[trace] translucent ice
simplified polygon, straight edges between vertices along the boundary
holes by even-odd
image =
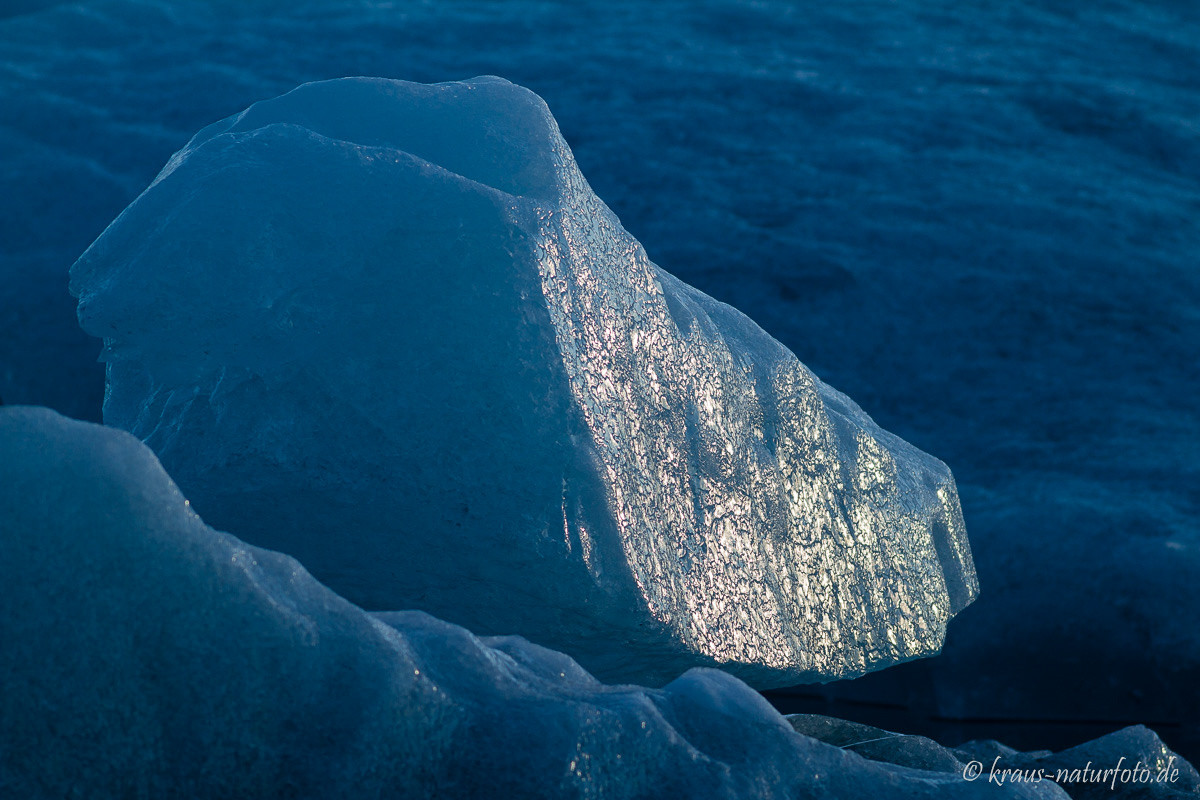
[[[483,633],[516,633],[566,651],[603,678],[660,683],[697,664],[718,664],[761,686],[844,677],[938,651],[949,618],[974,598],[976,582],[953,479],[943,464],[880,429],[849,399],[819,381],[789,352],[747,318],[660,271],[589,188],[542,100],[499,78],[428,86],[380,79],[350,79],[310,84],[202,130],[76,264],[72,276],[83,328],[105,341],[108,381],[104,418],[148,442],[207,519],[249,541],[287,551],[347,598],[372,609],[418,607]]]
[[[5,797],[378,798],[608,798],[939,797],[1062,797],[1051,787],[1010,787],[1007,794],[951,775],[879,763],[793,732],[788,723],[748,686],[716,670],[694,669],[661,690],[601,685],[569,658],[512,637],[485,640],[417,611],[371,616],[321,586],[292,558],[250,546],[204,525],[148,449],[124,432],[67,419],[45,409],[0,407],[0,642],[0,789]]]

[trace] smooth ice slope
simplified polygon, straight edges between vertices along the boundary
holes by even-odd
[[[747,318],[660,271],[587,186],[543,101],[500,78],[428,86],[380,79],[347,79],[308,85],[202,130],[80,260],[71,274],[83,328],[104,340],[109,379],[104,419],[146,440],[208,519],[250,541],[289,552],[345,596],[371,609],[418,607],[485,633],[516,632],[569,652],[602,677],[658,683],[696,664],[720,664],[763,686],[848,676],[938,651],[949,617],[973,599],[977,587],[953,479],[943,464],[881,430],[849,399],[817,380],[795,357]]]
[[[288,556],[251,547],[203,524],[149,450],[124,432],[67,419],[43,408],[0,407],[0,664],[0,792],[6,797],[282,797],[758,798],[785,797],[1063,797],[1052,787],[1012,787],[1006,794],[948,775],[880,763],[794,733],[786,721],[744,684],[715,670],[694,670],[660,690],[601,685],[566,657],[512,637],[484,640],[418,612],[387,615],[387,624],[331,593]]]

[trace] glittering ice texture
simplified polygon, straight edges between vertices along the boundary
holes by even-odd
[[[320,585],[293,559],[213,530],[194,512],[151,452],[125,432],[64,418],[44,408],[0,407],[0,642],[0,793],[6,798],[417,798],[866,798],[1063,797],[1054,786],[993,788],[952,775],[882,763],[799,734],[752,689],[717,670],[692,670],[661,690],[602,685],[569,658],[515,637],[484,639],[418,611],[369,615]]]
[[[659,270],[588,186],[542,100],[497,77],[427,86],[377,78],[310,83],[201,131],[75,265],[71,278],[84,330],[104,339],[108,374],[104,419],[145,440],[209,521],[255,544],[288,551],[334,589],[370,609],[421,608],[482,633],[517,633],[569,653],[603,678],[658,683],[696,665],[718,665],[762,687],[839,678],[938,652],[949,618],[974,598],[977,585],[953,479],[945,465],[878,428],[852,401],[826,385],[749,319]]]

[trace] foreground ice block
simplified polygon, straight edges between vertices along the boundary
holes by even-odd
[[[937,652],[949,618],[973,599],[978,588],[952,476],[943,464],[877,427],[852,401],[819,381],[787,350],[744,316],[660,271],[587,185],[544,102],[528,91],[495,77],[428,86],[381,79],[347,79],[306,85],[202,130],[81,258],[71,272],[82,326],[105,341],[108,381],[104,418],[147,442],[207,519],[251,542],[292,553],[323,581],[356,603],[375,609],[420,608],[483,633],[517,633],[568,652],[603,678],[660,683],[697,664],[719,665],[760,686],[834,679]]]
[[[1007,793],[944,774],[879,763],[799,734],[753,690],[717,670],[694,669],[661,690],[601,685],[569,658],[513,637],[484,640],[420,612],[369,615],[321,586],[293,558],[249,546],[204,525],[148,449],[124,432],[67,419],[43,408],[0,407],[0,690],[0,786],[4,797],[375,798],[692,798],[1063,797],[1051,787],[1012,787]]]

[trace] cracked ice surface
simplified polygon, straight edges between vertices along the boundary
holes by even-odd
[[[663,682],[695,664],[718,664],[761,686],[844,677],[938,651],[949,618],[973,599],[977,585],[953,480],[946,466],[877,427],[852,401],[826,385],[748,318],[663,273],[588,187],[546,106],[535,95],[498,78],[428,86],[380,79],[346,79],[305,86],[201,131],[72,270],[83,327],[104,340],[109,379],[104,419],[146,440],[207,519],[249,541],[290,552],[330,586],[369,608],[419,607],[483,633],[516,633],[567,652],[605,679]]]

